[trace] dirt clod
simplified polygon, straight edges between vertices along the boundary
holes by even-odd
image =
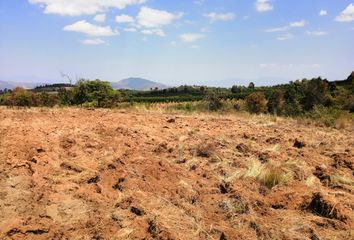
[[[305,147],[307,145],[305,143],[301,141],[296,138],[294,142],[293,147],[298,148],[300,149]]]

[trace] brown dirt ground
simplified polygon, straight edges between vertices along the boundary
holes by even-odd
[[[353,129],[340,130],[301,124],[293,120],[281,119],[274,121],[268,117],[256,117],[233,115],[184,114],[117,110],[51,109],[14,109],[0,108],[0,239],[313,239],[354,239],[354,178],[353,174],[354,152]],[[252,172],[256,165],[261,166],[275,166],[272,173],[283,176],[273,188]]]

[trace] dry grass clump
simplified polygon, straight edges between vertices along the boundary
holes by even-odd
[[[354,187],[354,180],[353,180],[349,177],[345,175],[334,174],[330,174],[330,181],[332,185],[341,186],[345,185],[349,186]]]
[[[269,161],[263,164],[257,160],[252,160],[247,170],[239,173],[239,178],[251,177],[255,178],[264,185],[270,189],[277,185],[286,183],[294,179],[294,175],[293,170],[290,168],[293,167],[287,163],[289,162],[281,163],[273,161]]]
[[[351,127],[349,126],[353,126],[354,120],[353,122],[353,118],[351,118],[346,114],[341,114],[341,116],[335,121],[334,126],[337,129],[345,129]]]

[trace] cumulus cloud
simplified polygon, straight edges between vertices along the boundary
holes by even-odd
[[[319,12],[319,16],[326,16],[327,15],[327,11],[326,10],[322,10]]]
[[[344,11],[343,9],[343,12],[335,18],[336,21],[341,22],[349,22],[354,21],[354,4],[352,3],[348,5]]]
[[[63,30],[65,31],[76,32],[85,34],[89,36],[101,37],[105,37],[117,35],[120,33],[112,30],[110,26],[106,26],[104,27],[96,25],[89,23],[84,20],[82,20],[70,25],[65,26]]]
[[[104,14],[98,14],[100,15],[96,15],[93,19],[94,21],[99,22],[105,22],[106,18],[106,15]]]
[[[103,40],[99,38],[95,38],[97,39],[88,39],[81,41],[82,44],[87,45],[100,45],[105,44],[107,43]]]
[[[329,34],[327,32],[323,31],[308,31],[306,32],[308,35],[317,36],[323,36]]]
[[[137,32],[137,29],[133,27],[129,27],[131,28],[124,28],[124,31],[127,32]]]
[[[205,37],[205,35],[204,34],[196,33],[185,33],[180,35],[180,39],[184,42],[190,43],[195,42]]]
[[[142,27],[147,28],[160,28],[163,26],[171,24],[173,20],[180,19],[183,15],[183,13],[175,14],[165,11],[150,8],[146,7],[142,7],[137,17],[138,22]]]
[[[165,37],[166,36],[163,30],[161,29],[145,29],[140,32],[146,35],[156,35],[161,37]]]
[[[29,3],[34,4],[38,4],[44,7],[44,13],[49,14],[54,14],[74,16],[86,15],[90,15],[106,11],[110,8],[124,9],[126,6],[136,4],[141,4],[146,2],[146,0],[29,0]]]
[[[115,21],[118,23],[131,23],[135,22],[134,18],[128,15],[123,14],[123,15],[116,16]]]
[[[212,12],[210,13],[204,14],[205,17],[209,18],[211,22],[222,21],[230,21],[234,19],[235,18],[235,14],[230,12],[231,13],[218,13]]]
[[[256,8],[257,11],[260,12],[265,12],[273,10],[273,6],[270,4],[269,0],[257,0],[255,4]]]

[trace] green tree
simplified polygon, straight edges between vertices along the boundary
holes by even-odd
[[[316,105],[329,105],[328,102],[329,98],[328,97],[328,83],[326,80],[322,80],[319,76],[319,78],[315,78],[307,82],[305,82],[304,95],[303,103],[305,110],[310,110]]]
[[[254,89],[255,88],[255,84],[252,82],[250,82],[248,88],[250,89]]]
[[[98,80],[92,81],[84,80],[80,80],[77,84],[77,86],[74,91],[74,95],[73,99],[76,104],[91,103],[98,107],[109,107],[117,101],[119,97],[119,92],[114,91],[112,87],[109,82],[102,81]]]
[[[279,115],[283,113],[284,112],[285,104],[284,96],[283,91],[279,89],[275,89],[271,94],[270,96],[267,105],[269,114],[270,113],[272,113],[276,115],[279,114]]]
[[[231,92],[235,94],[240,93],[241,93],[242,89],[242,88],[236,85],[233,85],[231,89]]]
[[[303,109],[301,103],[304,94],[303,91],[303,87],[301,82],[299,81],[295,81],[297,82],[290,82],[289,86],[288,84],[284,93],[285,105],[285,114],[289,116],[295,116],[300,115],[303,111]]]

